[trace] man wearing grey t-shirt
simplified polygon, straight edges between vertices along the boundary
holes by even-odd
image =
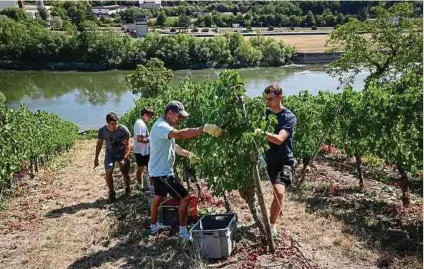
[[[106,181],[109,191],[109,198],[112,203],[116,198],[113,183],[113,169],[116,161],[118,163],[126,186],[125,190],[126,194],[130,194],[130,179],[129,175],[130,165],[128,158],[130,151],[130,145],[129,143],[130,133],[127,127],[118,123],[118,116],[112,112],[106,115],[106,124],[98,130],[98,136],[94,164],[94,168],[99,165],[99,159],[98,161],[99,154],[103,146],[103,142],[106,141],[106,148],[104,164],[106,175]]]

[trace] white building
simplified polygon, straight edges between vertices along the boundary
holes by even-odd
[[[140,7],[144,8],[151,9],[161,8],[161,0],[139,0],[139,3]]]
[[[96,16],[113,16],[120,12],[121,11],[126,9],[117,5],[112,5],[110,6],[98,6],[92,7],[92,14]]]
[[[47,21],[50,21],[51,19],[50,11],[52,8],[52,6],[48,6],[40,5],[37,3],[37,5],[26,5],[24,6],[24,10],[30,17],[34,19],[39,17],[39,9],[41,8],[45,8],[47,11]]]

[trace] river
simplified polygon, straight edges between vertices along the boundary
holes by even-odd
[[[74,122],[83,130],[90,128],[97,128],[103,124],[105,115],[111,111],[121,114],[125,113],[128,109],[134,106],[134,99],[139,97],[133,94],[126,82],[125,75],[131,72],[115,70],[100,72],[73,72],[35,71],[0,71],[0,88],[6,97],[7,101],[11,107],[16,108],[22,103],[32,110],[43,110],[54,113],[67,120]],[[327,72],[328,67],[321,65],[308,65],[304,66],[293,66],[239,69],[249,96],[257,96],[261,94],[264,88],[272,82],[276,82],[283,86],[284,95],[293,95],[302,90],[308,90],[315,95],[320,90],[335,92],[340,92],[338,79],[330,76]],[[211,80],[218,78],[220,70],[216,69],[205,69],[203,70],[180,70],[174,72],[175,78],[173,83],[177,83],[187,75],[196,81]],[[367,75],[366,71],[357,75],[353,87],[357,90],[361,90],[364,85],[363,81]]]

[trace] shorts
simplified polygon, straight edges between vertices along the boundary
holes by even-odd
[[[281,184],[285,186],[286,187],[290,186],[292,184],[293,174],[293,166],[289,165],[277,165],[273,164],[275,165],[270,165],[267,167],[267,171],[271,180],[272,184]]]
[[[124,158],[124,155],[116,155],[106,151],[104,165],[106,171],[114,170],[113,169],[115,165],[115,162],[118,162]],[[130,170],[130,161],[127,159],[125,159],[125,163],[122,169],[121,168],[121,172],[126,173],[128,173]]]
[[[152,177],[151,179],[153,180],[155,195],[164,197],[169,193],[173,198],[178,199],[185,198],[188,194],[188,192],[175,176],[164,176],[162,177]]]
[[[138,153],[135,153],[135,157],[136,161],[138,167],[145,166],[147,167],[148,165],[150,155],[144,155],[144,156]]]

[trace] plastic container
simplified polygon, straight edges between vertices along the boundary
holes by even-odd
[[[179,224],[179,205],[180,201],[174,198],[169,198],[160,204],[159,210],[158,221],[163,225],[174,228],[178,228]],[[197,198],[195,196],[191,196],[189,205],[187,223],[189,224],[194,223],[198,218]]]
[[[158,220],[162,225],[174,228],[177,228],[179,224],[179,201],[173,198],[169,198],[160,204],[159,211]]]
[[[191,230],[194,244],[204,258],[218,259],[230,256],[235,246],[235,235],[237,228],[237,215],[232,213],[230,214],[207,215],[203,217],[195,224]]]

